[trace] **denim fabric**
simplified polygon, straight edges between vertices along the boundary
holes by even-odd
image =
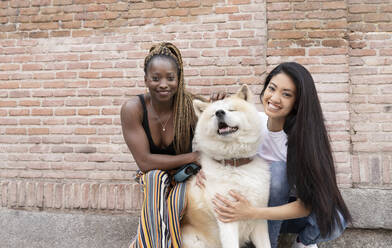
[[[270,207],[282,205],[288,202],[290,189],[288,183],[286,172],[286,162],[272,162],[270,165],[270,171],[271,175],[270,182],[270,194],[268,206]],[[278,238],[280,231],[281,226],[283,221],[281,220],[268,220],[268,227],[271,245],[272,248],[277,246]]]
[[[299,239],[304,245],[308,245],[333,240],[339,237],[344,231],[347,226],[347,224],[342,215],[339,213],[340,218],[343,228],[341,228],[336,222],[332,233],[326,237],[321,237],[319,228],[318,228],[315,214],[311,213],[308,217],[290,220],[285,220],[282,225],[280,232],[283,233],[294,233],[298,234]]]
[[[295,233],[299,235],[299,240],[305,245],[328,241],[338,238],[343,232],[346,227],[346,223],[342,215],[339,213],[341,222],[343,225],[343,229],[339,227],[337,223],[335,223],[334,231],[330,236],[321,238],[320,233],[314,213],[312,213],[308,216],[303,218],[280,221],[273,221],[269,220],[268,223],[270,240],[272,248],[276,248],[279,233]],[[286,162],[271,162],[270,167],[271,177],[270,190],[269,207],[286,204],[290,200],[289,194],[290,190],[287,179],[286,168]]]

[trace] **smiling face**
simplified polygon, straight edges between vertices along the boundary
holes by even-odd
[[[163,101],[163,102],[171,100],[177,91],[178,87],[178,72],[176,63],[168,57],[159,56],[155,57],[148,63],[145,78],[145,83],[149,90],[152,98],[156,99],[158,101]]]
[[[294,83],[291,78],[284,73],[280,73],[272,77],[266,88],[262,97],[262,102],[264,106],[264,110],[267,115],[272,119],[284,121],[287,116],[293,108],[296,100],[296,87]]]

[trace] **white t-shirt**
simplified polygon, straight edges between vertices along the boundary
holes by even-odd
[[[257,154],[262,158],[268,162],[282,161],[286,162],[287,158],[287,135],[283,130],[276,132],[269,131],[267,127],[268,117],[264,112],[259,112],[260,117],[262,121],[264,135],[264,140],[260,146]]]

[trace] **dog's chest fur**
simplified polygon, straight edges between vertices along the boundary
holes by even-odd
[[[193,216],[193,218],[183,220],[186,222],[193,222],[192,225],[199,226],[205,230],[205,236],[216,236],[217,227],[216,217],[212,200],[216,193],[229,197],[229,191],[234,190],[238,191],[248,199],[253,206],[266,207],[268,203],[270,174],[268,164],[263,160],[256,156],[253,161],[248,164],[236,167],[223,165],[212,159],[205,156],[201,156],[201,162],[206,179],[204,182],[206,188],[202,189],[195,185],[197,180],[193,177],[188,183],[188,190],[187,195],[188,197],[187,214]],[[247,237],[251,231],[252,225],[247,224],[252,221],[240,222],[239,231],[242,238]],[[242,239],[242,242],[247,241]]]
[[[238,167],[230,166],[226,166],[219,163],[218,162],[207,157],[201,157],[201,165],[207,165],[202,167],[207,179],[205,183],[204,197],[212,199],[216,193],[228,196],[231,189],[235,190],[246,196],[251,203],[258,206],[259,206],[269,199],[263,199],[264,196],[269,194],[269,169],[267,164],[262,159],[255,157],[253,161],[247,164]]]

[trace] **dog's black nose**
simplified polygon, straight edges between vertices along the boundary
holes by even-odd
[[[225,113],[225,111],[223,110],[217,110],[215,113],[215,115],[219,118],[220,118],[224,117]]]

